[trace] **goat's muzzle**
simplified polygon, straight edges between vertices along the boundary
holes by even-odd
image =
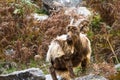
[[[73,42],[71,36],[67,35],[67,41],[68,45],[71,45]]]

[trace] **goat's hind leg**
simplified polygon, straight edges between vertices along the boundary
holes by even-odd
[[[52,64],[49,68],[50,72],[51,75],[53,80],[58,80],[57,77],[56,72],[55,74],[55,70]]]
[[[85,59],[81,62],[82,72],[86,72],[87,69],[89,65],[88,64],[90,63],[90,59],[88,58]]]
[[[87,64],[87,60],[85,59],[81,62],[82,72],[86,72]]]

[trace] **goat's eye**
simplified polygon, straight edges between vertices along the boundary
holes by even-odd
[[[78,29],[75,27],[73,27],[73,30],[76,31]]]
[[[68,27],[68,31],[70,28],[71,27]]]
[[[67,30],[70,30],[70,26],[69,27],[68,25]]]

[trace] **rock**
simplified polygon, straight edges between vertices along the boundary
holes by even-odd
[[[101,76],[93,74],[89,74],[89,75],[77,78],[74,80],[109,80]]]
[[[32,15],[34,19],[39,21],[46,20],[48,17],[48,15],[46,15],[34,13],[33,15],[32,13]]]
[[[53,0],[42,0],[43,4],[43,8],[49,15],[50,13],[50,11],[55,9],[55,6],[53,4]]]
[[[18,71],[8,74],[4,75],[0,75],[0,80],[45,80],[45,77],[42,71],[38,68],[30,68],[25,70],[19,71]]]
[[[83,0],[56,0],[56,2],[58,2],[65,6],[66,7],[74,7],[78,6],[81,2]]]
[[[39,61],[43,59],[44,58],[40,55],[35,55],[34,58],[35,61]]]
[[[66,8],[74,7],[78,7],[78,6],[81,2],[83,0],[42,0],[43,4],[43,6],[44,10],[48,12],[50,15],[51,12],[50,11],[54,10],[59,11],[61,9],[59,8],[68,7]]]
[[[50,74],[46,74],[48,75],[45,75],[46,80],[53,80]],[[57,79],[59,80],[63,79],[59,76],[57,76]]]
[[[12,49],[8,49],[6,50],[5,51],[5,55],[11,55],[15,53],[16,52]]]
[[[10,62],[6,61],[8,62],[0,62],[0,74],[4,74],[6,71],[7,70],[11,68],[16,68],[17,66],[18,65],[14,62]]]
[[[57,3],[58,3],[64,6],[65,7],[74,7],[78,6],[81,2],[83,0],[42,0],[43,2],[43,3],[47,4],[47,5],[52,7],[52,4]],[[55,6],[55,5],[54,4],[54,6]]]
[[[73,80],[109,80],[101,76],[93,74],[89,74],[89,75],[81,77],[79,77]],[[46,80],[52,80],[52,78],[50,74],[49,74],[45,76],[46,78]],[[59,76],[57,76],[58,80],[62,80],[63,79]]]
[[[116,64],[118,65],[115,65],[115,69],[120,70],[120,64]]]
[[[10,55],[15,54],[15,51],[12,45],[8,45],[5,49],[4,51],[5,55]]]
[[[91,15],[90,9],[89,11],[86,7],[85,7],[78,7],[77,9],[77,13],[82,15],[86,17],[92,16]]]
[[[78,8],[74,7],[70,7],[72,8],[67,8],[65,12],[66,15],[70,15],[71,16],[74,12],[74,14],[81,15],[87,19],[88,18],[92,15],[90,11],[91,10],[89,10],[85,7],[76,7]]]

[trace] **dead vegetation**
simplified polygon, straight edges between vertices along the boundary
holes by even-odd
[[[25,4],[19,2],[19,4],[18,6],[17,4],[18,2],[10,3],[6,3],[8,2],[4,1],[0,3],[1,4],[0,7],[1,11],[0,9],[0,14],[1,18],[0,25],[0,49],[1,53],[0,54],[5,54],[5,51],[7,48],[10,49],[14,49],[12,50],[16,52],[12,54],[13,58],[14,59],[20,62],[29,61],[29,58],[34,57],[33,55],[37,54],[34,49],[33,46],[37,44],[40,44],[40,39],[39,35],[40,31],[38,30],[36,30],[36,24],[31,17],[29,20],[27,17],[29,15],[31,15],[27,13],[32,13],[33,11],[34,10],[30,10],[30,8]],[[22,53],[21,51],[22,51],[23,47],[27,47],[28,48],[24,48],[24,49],[29,51],[23,51],[25,52]],[[24,53],[28,55],[24,56],[26,55],[23,55],[23,54]],[[26,7],[24,8],[20,7],[22,6]],[[2,55],[0,58],[2,59],[3,57]],[[11,48],[10,48],[7,47],[11,46]],[[31,50],[32,51],[30,51],[28,50]]]
[[[102,16],[103,21],[104,21],[109,25],[115,29],[120,29],[119,23],[120,25],[119,20],[120,22],[120,4],[119,6],[120,2],[119,0],[87,0],[87,4],[92,8],[99,13],[100,13],[101,18]]]
[[[48,48],[48,44],[50,43],[51,39],[52,39],[58,35],[65,33],[65,31],[66,27],[69,22],[69,16],[66,16],[62,13],[55,14],[50,16],[47,20],[39,22],[34,20],[33,18],[29,18],[31,12],[32,14],[33,10],[30,10],[28,6],[22,3],[17,6],[16,5],[17,3],[21,3],[20,2],[12,3],[14,4],[9,3],[5,3],[5,1],[3,1],[2,3],[1,1],[0,12],[1,19],[0,24],[0,48],[1,54],[0,58],[3,59],[4,59],[5,55],[5,52],[3,52],[7,49],[12,49],[16,52],[12,54],[12,59],[18,62],[25,62],[25,63],[30,61],[30,59],[33,59],[35,55],[40,54],[44,59]],[[25,7],[26,8],[22,8],[21,5]],[[18,13],[17,11],[15,10],[18,10]],[[19,11],[20,11],[21,11],[20,14]],[[22,12],[23,10],[25,12]],[[10,48],[8,47],[11,46]]]
[[[47,20],[40,22],[39,26],[40,24],[40,29],[41,29],[44,36],[42,40],[42,42],[39,48],[40,49],[39,52],[44,55],[45,55],[48,49],[48,45],[49,45],[51,40],[57,36],[63,34],[65,34],[66,30],[66,26],[68,25],[70,20],[69,16],[67,16],[60,12],[60,13],[50,16]]]
[[[47,52],[50,41],[58,35],[64,34],[66,31],[66,27],[69,23],[70,21],[70,17],[66,15],[64,15],[62,11],[51,15],[50,16],[49,18],[43,21],[36,21],[32,18],[29,18],[30,14],[34,12],[34,8],[31,8],[27,6],[28,5],[22,3],[17,0],[6,0],[2,1],[2,0],[0,2],[0,60],[7,61],[15,61],[21,63],[29,63],[32,58],[33,60],[35,55],[40,55],[43,60],[46,56],[46,52]],[[88,35],[91,41],[92,47],[93,65],[95,69],[96,74],[104,73],[106,75],[107,72],[111,73],[115,72],[113,67],[113,64],[117,64],[113,50],[117,56],[118,60],[120,61],[120,12],[120,1],[116,0],[115,1],[111,0],[87,0],[89,6],[94,9],[95,13],[99,13],[101,19],[98,19],[92,20],[90,28],[91,28],[90,34],[88,31]],[[111,49],[106,38],[107,37],[109,37],[109,41],[112,46],[113,52]],[[11,53],[13,54],[6,55],[5,51],[9,50],[13,51]],[[96,72],[100,70],[102,70],[100,72]],[[10,1],[11,2],[6,2],[6,1]]]
[[[96,74],[100,75],[98,74],[103,75],[106,77],[109,77],[111,75],[116,74],[116,70],[114,69],[114,65],[106,63],[107,62],[101,62],[103,63],[99,63],[95,64],[97,63],[93,64],[94,75],[95,74]]]
[[[94,28],[92,29],[96,35],[95,34],[93,41],[93,45],[95,46],[96,44],[95,51],[96,52],[100,53],[98,54],[104,53],[105,60],[106,59],[111,58],[108,61],[112,60],[113,57],[114,59],[116,55],[118,55],[118,53],[116,53],[117,48],[118,46],[116,48],[116,45],[118,45],[120,39],[119,36],[120,36],[119,32],[120,34],[120,22],[119,24],[120,18],[120,7],[119,5],[120,1],[116,0],[88,0],[86,1],[89,6],[96,12],[94,13],[98,13],[101,15],[93,18],[93,22],[91,26]],[[105,56],[105,55],[109,55],[109,57],[107,58]],[[111,55],[113,56],[110,57],[110,55]],[[95,39],[96,42],[94,42]],[[98,60],[98,59],[99,58],[95,59]],[[116,62],[119,63],[119,61]],[[118,57],[119,59],[119,56],[117,56]]]

